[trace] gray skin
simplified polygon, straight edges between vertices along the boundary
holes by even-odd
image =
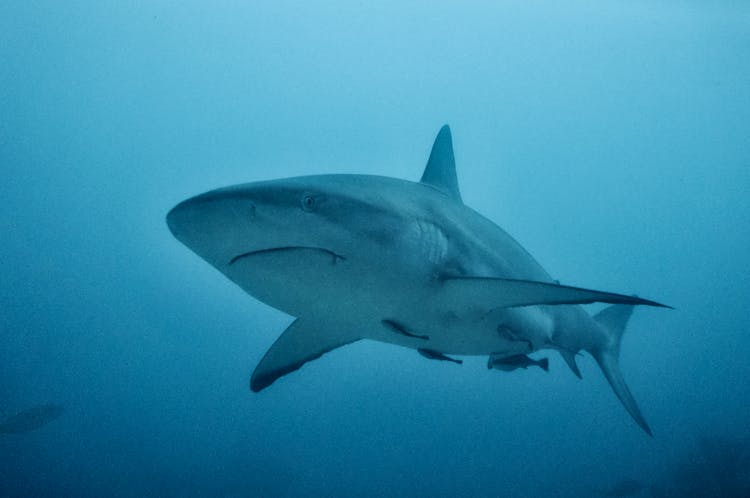
[[[0,422],[0,433],[23,433],[38,429],[46,425],[61,416],[64,411],[63,406],[52,404],[43,404],[34,406],[21,412],[7,418]]]
[[[458,191],[450,132],[446,125],[437,137],[421,183],[385,177],[361,175],[318,175],[252,183],[214,190],[179,203],[167,216],[168,225],[174,236],[256,299],[297,318],[264,356],[250,380],[254,392],[330,350],[364,338],[447,355],[517,355],[545,348],[559,349],[575,372],[574,354],[582,349],[593,353],[628,411],[645,431],[650,432],[616,366],[620,333],[613,333],[575,304],[599,301],[626,305],[616,314],[623,328],[633,304],[661,305],[640,298],[559,285],[514,239],[492,222],[463,204]]]

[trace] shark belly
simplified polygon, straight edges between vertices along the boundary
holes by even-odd
[[[527,324],[534,320],[523,319],[528,311],[475,309],[467,310],[445,310],[430,305],[440,287],[427,274],[403,276],[409,270],[341,256],[331,251],[312,248],[286,248],[282,250],[259,252],[235,262],[225,273],[238,285],[261,301],[294,317],[315,317],[323,325],[350,330],[362,337],[415,349],[426,348],[446,354],[483,355],[495,353],[527,353],[533,347]],[[295,285],[289,285],[288,275],[291,270],[296,276]]]
[[[554,331],[555,318],[551,310],[536,306],[506,309],[488,309],[478,308],[466,310],[453,310],[437,309],[429,305],[429,297],[422,300],[425,305],[399,309],[374,339],[415,349],[428,349],[445,354],[461,355],[526,354],[549,345]],[[400,333],[394,330],[390,323],[395,323],[409,334]]]
[[[547,347],[557,347],[562,343],[571,343],[562,347],[575,351],[581,348],[581,331],[590,329],[588,315],[577,306],[555,306],[489,307],[472,304],[471,296],[466,297],[467,301],[445,304],[440,276],[452,260],[442,231],[429,224],[416,222],[403,227],[398,245],[400,258],[391,257],[391,251],[376,249],[363,253],[309,246],[289,246],[252,251],[237,255],[222,271],[244,290],[261,301],[294,317],[315,317],[320,326],[349,331],[354,336],[416,349],[427,349],[445,354],[466,355],[526,354]],[[493,266],[495,274],[518,275],[494,261],[465,261],[464,265],[473,273],[480,273]]]

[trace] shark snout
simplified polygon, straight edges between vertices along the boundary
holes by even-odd
[[[239,196],[230,189],[218,189],[190,198],[179,203],[167,213],[166,220],[169,229],[176,238],[192,248],[192,242],[198,239],[203,240],[210,236],[222,238],[232,232],[232,228],[238,228],[246,225],[254,220],[256,207],[254,202],[245,196]]]
[[[166,217],[167,225],[174,236],[179,240],[183,240],[183,237],[188,230],[191,220],[194,221],[195,216],[193,212],[193,199],[189,199],[179,203],[168,212]]]
[[[168,212],[166,218],[167,224],[169,228],[173,235],[177,236],[178,231],[180,214],[182,207],[183,203],[179,203]]]

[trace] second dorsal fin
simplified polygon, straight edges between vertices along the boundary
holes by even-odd
[[[462,202],[457,179],[451,133],[448,125],[444,125],[440,130],[434,142],[429,159],[421,179],[422,183],[428,184],[440,190],[458,202]]]

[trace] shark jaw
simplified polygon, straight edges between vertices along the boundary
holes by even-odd
[[[449,355],[484,355],[502,363],[503,356],[512,360],[539,349],[557,349],[575,374],[581,377],[574,358],[581,349],[593,355],[619,399],[643,431],[651,432],[621,374],[618,363],[619,347],[625,325],[635,305],[664,306],[633,296],[560,285],[504,230],[464,205],[458,187],[450,130],[446,125],[438,133],[420,183],[368,175],[321,175],[251,183],[210,191],[182,202],[167,214],[167,224],[176,238],[254,297],[297,318],[267,351],[251,377],[251,389],[257,392],[326,352],[361,339],[371,339],[411,348],[428,359],[461,364]],[[578,304],[605,302],[613,305],[592,318]]]
[[[347,260],[344,256],[338,254],[328,249],[316,247],[294,246],[283,246],[281,247],[276,247],[264,249],[252,250],[239,254],[231,259],[228,264],[230,266],[239,260],[255,256],[277,252],[287,252],[309,251],[320,252],[331,256],[333,265],[339,260]]]

